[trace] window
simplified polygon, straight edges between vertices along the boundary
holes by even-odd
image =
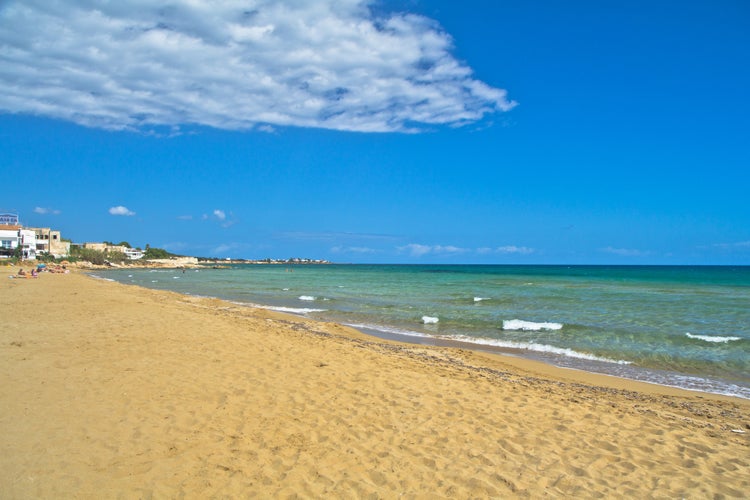
[[[12,248],[12,240],[1,240],[0,246],[3,248],[9,249]]]

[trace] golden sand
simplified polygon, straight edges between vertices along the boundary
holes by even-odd
[[[140,498],[277,497],[344,498],[596,497],[667,498],[747,497],[750,487],[750,402],[641,384],[465,350],[399,344],[368,337],[341,326],[256,310],[213,299],[195,298],[97,280],[81,274],[43,274],[37,279],[8,279],[14,268],[0,268],[3,327],[0,339],[0,498]]]

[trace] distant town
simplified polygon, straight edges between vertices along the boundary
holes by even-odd
[[[125,241],[117,243],[107,241],[76,243],[64,238],[60,231],[47,227],[25,227],[21,224],[17,213],[0,213],[0,259],[13,259],[22,261],[33,260],[63,260],[88,262],[93,265],[118,266],[125,265],[145,265],[149,263],[160,265],[223,264],[330,264],[328,260],[301,258],[275,259],[271,258],[259,259],[239,259],[212,257],[200,257],[177,255],[160,248],[154,248],[147,244],[144,248],[134,247]]]

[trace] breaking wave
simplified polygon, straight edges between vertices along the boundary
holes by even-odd
[[[563,328],[563,324],[550,322],[533,322],[516,319],[512,320],[503,320],[503,330],[518,330],[529,331],[552,330],[559,330]]]
[[[703,340],[701,341],[716,343],[727,343],[733,341],[742,340],[742,337],[724,336],[716,336],[698,335],[694,335],[688,332],[684,335],[691,339]]]
[[[631,364],[631,362],[623,360],[615,360],[586,353],[582,353],[568,348],[561,348],[553,346],[531,342],[520,342],[506,341],[483,338],[478,338],[460,335],[446,337],[447,339],[463,342],[497,347],[531,351],[544,353],[548,353],[572,358],[626,365]]]
[[[284,312],[294,314],[306,314],[314,312],[322,312],[327,311],[326,309],[306,308],[298,308],[278,306],[266,306],[258,305],[254,307],[256,307],[280,312]]]

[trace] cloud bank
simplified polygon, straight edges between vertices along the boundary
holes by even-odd
[[[452,56],[453,40],[431,19],[402,12],[378,18],[369,7],[373,0],[317,0],[313,3],[290,0],[219,0],[211,2],[176,0],[166,3],[143,0],[62,0],[9,0],[0,10],[0,111],[40,115],[105,129],[151,131],[163,127],[175,130],[187,124],[237,130],[248,129],[269,130],[277,126],[314,127],[362,132],[413,131],[440,125],[458,126],[480,120],[487,115],[514,107],[504,90],[492,87],[474,78],[470,68]]]
[[[495,254],[508,255],[512,254],[521,255],[528,255],[536,253],[536,250],[532,248],[521,246],[510,245],[493,248],[487,247],[482,247],[474,249],[449,245],[427,245],[415,243],[411,243],[395,249],[400,253],[406,253],[413,257],[421,257],[426,255],[449,256],[464,254],[471,254],[484,255]]]

